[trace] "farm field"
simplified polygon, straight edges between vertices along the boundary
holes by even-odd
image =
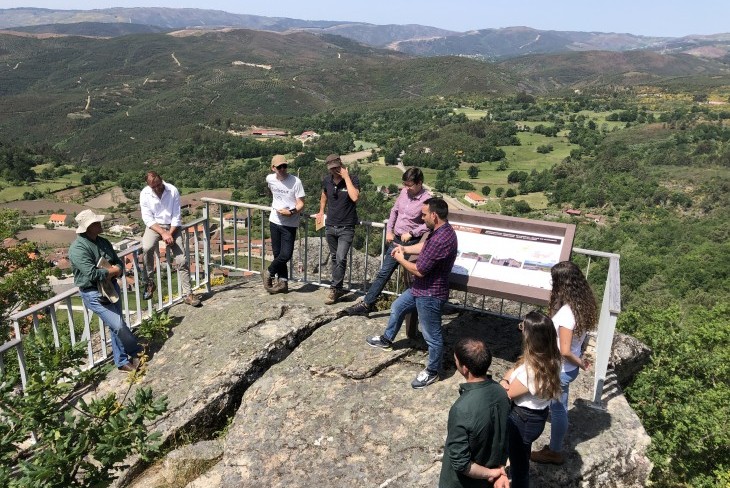
[[[461,108],[455,108],[453,112],[457,114],[464,113],[469,120],[477,120],[482,118],[488,114],[488,110],[483,110],[465,107]]]

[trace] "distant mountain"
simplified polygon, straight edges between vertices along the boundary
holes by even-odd
[[[142,8],[118,8],[87,10],[58,10],[31,8],[0,9],[0,29],[14,29],[22,26],[26,32],[79,35],[105,37],[134,33],[134,28],[126,30],[120,26],[117,30],[102,27],[101,23],[149,25],[161,30],[190,29],[212,30],[226,28],[241,28],[279,32],[302,30],[319,33],[340,35],[364,44],[391,49],[419,56],[441,56],[448,55],[467,56],[485,60],[497,60],[527,55],[599,50],[610,51],[649,50],[664,53],[686,53],[705,58],[730,58],[730,33],[707,36],[688,36],[680,38],[641,36],[625,33],[580,32],[539,30],[526,27],[511,27],[499,29],[486,29],[461,33],[420,25],[378,25],[355,22],[333,21],[308,21],[289,18],[236,14],[216,10],[146,7]],[[52,28],[52,24],[73,24],[77,23],[97,23],[98,31],[90,24],[76,31],[70,28]],[[36,26],[34,31],[25,30],[29,26]]]
[[[170,30],[153,25],[122,23],[79,22],[77,23],[65,23],[27,26],[11,28],[7,32],[19,32],[33,34],[50,34],[70,36],[103,37],[117,37],[135,34],[156,33],[162,33]]]
[[[417,55],[456,55],[471,56],[487,59],[496,59],[535,54],[557,53],[569,51],[603,50],[620,51],[643,48],[667,40],[666,38],[651,38],[626,34],[612,34],[588,32],[569,32],[536,30],[528,27],[511,27],[507,28],[478,30],[450,36],[424,40],[408,40],[399,42],[393,46],[397,50]]]
[[[649,86],[662,86],[676,82],[684,83],[687,88],[695,84],[707,86],[730,84],[730,66],[710,59],[704,59],[684,54],[661,54],[649,51],[636,51],[622,52],[593,51],[514,57],[494,64],[512,74],[519,82],[519,89],[531,92],[546,93],[567,89],[571,90],[607,86],[622,87],[642,85]]]
[[[499,29],[487,29],[428,39],[415,39],[400,41],[389,46],[402,52],[421,56],[452,55],[470,56],[490,60],[496,60],[534,54],[550,54],[577,51],[617,51],[648,50],[658,52],[687,53],[703,57],[724,57],[730,50],[730,34],[719,34],[711,36],[690,36],[679,38],[638,36],[630,34],[590,32],[552,31],[539,30],[526,27],[510,27]]]

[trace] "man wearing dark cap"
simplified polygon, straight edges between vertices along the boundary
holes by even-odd
[[[100,236],[102,229],[101,223],[105,216],[96,214],[90,210],[84,210],[76,216],[78,236],[70,246],[69,253],[74,279],[74,284],[78,287],[83,304],[89,310],[98,315],[111,332],[111,341],[114,363],[120,371],[129,372],[135,370],[139,363],[137,356],[141,349],[136,339],[124,321],[120,300],[112,301],[103,294],[99,285],[106,281],[112,286],[118,297],[119,289],[116,278],[123,276],[123,264],[108,240]]]
[[[323,178],[319,212],[317,216],[317,222],[322,221],[326,205],[325,233],[332,260],[332,284],[325,304],[335,304],[345,293],[343,286],[347,259],[354,236],[355,227],[359,222],[356,209],[356,203],[359,197],[359,180],[356,175],[351,176],[346,168],[342,166],[340,155],[332,154],[326,158],[326,163],[329,174]]]

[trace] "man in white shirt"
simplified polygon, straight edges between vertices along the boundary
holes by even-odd
[[[181,229],[182,223],[180,205],[180,194],[176,187],[163,181],[159,174],[153,171],[148,171],[146,175],[147,186],[140,192],[140,207],[143,221],[146,226],[142,241],[144,264],[142,272],[142,282],[144,289],[143,299],[147,300],[151,299],[156,288],[154,276],[154,253],[159,251],[159,241],[163,239],[167,248],[166,253],[168,261],[172,263],[178,272],[178,277],[181,283],[185,303],[196,307],[201,305],[200,300],[191,291],[189,267],[184,249]]]

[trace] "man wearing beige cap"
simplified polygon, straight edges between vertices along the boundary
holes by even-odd
[[[332,261],[332,284],[325,304],[335,304],[345,293],[343,286],[348,254],[354,237],[355,227],[359,222],[356,209],[356,203],[359,198],[359,180],[357,176],[350,175],[347,169],[343,166],[339,155],[331,154],[326,159],[326,165],[329,173],[323,178],[319,212],[316,217],[318,222],[322,221],[326,205],[325,234]]]
[[[305,193],[300,178],[288,173],[288,161],[284,155],[276,155],[272,158],[271,169],[273,173],[266,176],[267,185],[272,195],[272,210],[269,218],[272,247],[274,258],[270,265],[263,273],[264,288],[271,294],[288,292],[288,282],[289,278],[287,264],[292,258],[297,229],[299,225],[300,215],[304,207],[304,199]],[[276,276],[277,282],[273,283]]]
[[[185,304],[197,307],[201,305],[200,301],[192,292],[190,281],[189,265],[183,243],[180,197],[178,189],[173,185],[163,181],[159,174],[153,171],[148,171],[146,175],[146,186],[140,193],[140,208],[143,220],[146,227],[142,240],[144,266],[142,272],[142,277],[144,285],[144,293],[143,298],[147,300],[151,299],[156,288],[154,277],[154,254],[159,251],[159,240],[165,241],[167,259],[177,268]]]
[[[123,264],[108,240],[100,236],[102,229],[101,223],[105,216],[96,214],[90,210],[84,210],[76,216],[78,236],[70,246],[69,253],[75,284],[78,288],[84,305],[90,311],[98,315],[111,332],[111,343],[114,362],[119,370],[127,372],[135,370],[139,363],[137,356],[141,349],[136,339],[124,321],[120,301],[111,302],[102,292],[99,285],[109,279],[118,297],[119,289],[116,278],[123,276]]]

